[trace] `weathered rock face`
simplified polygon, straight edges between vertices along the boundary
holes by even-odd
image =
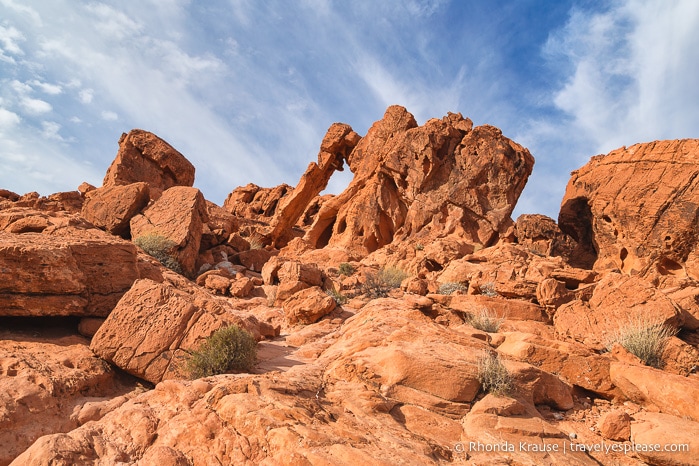
[[[138,182],[145,182],[149,185],[151,199],[157,199],[162,191],[174,186],[192,186],[194,182],[195,168],[186,158],[169,144],[152,133],[138,129],[134,129],[127,134],[123,134],[119,141],[119,150],[115,159],[110,166],[103,181],[103,187],[126,185]]]
[[[95,189],[86,193],[81,213],[82,217],[98,227],[112,234],[126,238],[130,238],[130,232],[129,223],[132,218],[148,205],[150,194],[148,184],[143,182],[120,186],[115,186]]]
[[[340,246],[364,256],[397,239],[426,239],[453,234],[473,243],[490,244],[511,220],[509,216],[533,166],[534,160],[527,150],[506,138],[495,127],[483,126],[473,129],[471,121],[458,114],[450,114],[441,120],[433,119],[419,127],[412,115],[402,107],[392,106],[386,112],[383,119],[375,123],[366,135],[352,151],[347,160],[355,176],[348,188],[338,196],[324,203],[305,238],[315,247]]]
[[[223,208],[238,217],[254,220],[265,220],[269,221],[275,214],[278,206],[281,200],[290,193],[293,188],[289,185],[283,184],[273,188],[263,188],[251,183],[245,186],[237,188],[230,193],[224,202]]]
[[[94,355],[88,348],[89,340],[71,334],[54,320],[44,325],[50,325],[50,330],[29,323],[28,319],[23,319],[23,323],[8,324],[6,319],[0,329],[0,446],[0,465],[7,465],[42,435],[73,430],[85,421],[80,415],[81,407],[86,403],[100,404],[115,399],[134,389],[105,362]]]
[[[581,342],[592,348],[600,350],[604,348],[621,328],[640,321],[667,325],[677,329],[683,325],[684,317],[668,297],[641,278],[613,273],[608,273],[597,285],[589,301],[575,300],[561,306],[554,315],[554,326],[560,338],[567,338]]]
[[[515,234],[518,243],[535,253],[544,256],[560,256],[570,260],[570,254],[577,246],[574,240],[569,236],[563,233],[553,219],[540,214],[524,214],[517,218],[515,229]]]
[[[176,250],[172,252],[186,274],[194,274],[201,243],[203,227],[208,218],[206,202],[201,192],[195,188],[177,186],[164,191],[161,197],[140,214],[133,217],[130,222],[131,234],[134,239],[145,235],[154,234],[163,236],[176,244]]]
[[[0,233],[0,316],[106,316],[138,277],[135,245],[97,230],[85,230],[66,228],[50,234],[29,233],[21,234]]]
[[[563,199],[559,216],[559,227],[578,241],[577,259],[587,269],[593,266],[599,270],[618,269],[627,274],[636,273],[646,276],[689,276],[695,279],[699,278],[697,221],[699,217],[699,164],[699,140],[674,140],[652,142],[615,150],[604,156],[593,157],[587,165],[573,172]]]
[[[167,283],[159,283],[146,279],[137,281],[121,300],[93,337],[90,347],[99,356],[137,377],[156,383],[164,379],[182,377],[182,362],[188,351],[196,349],[203,339],[222,327],[235,324],[260,338],[260,323],[251,314],[233,311],[225,302],[195,287],[188,288],[191,294],[180,290]]]

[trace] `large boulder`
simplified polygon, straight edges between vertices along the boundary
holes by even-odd
[[[82,217],[98,227],[112,234],[126,238],[130,237],[129,223],[132,218],[148,205],[150,198],[150,192],[147,182],[138,182],[127,185],[106,187],[95,189],[86,193],[81,213]]]
[[[175,243],[175,250],[171,252],[177,260],[185,274],[194,274],[201,243],[203,227],[208,218],[206,202],[202,194],[198,189],[189,187],[173,187],[163,192],[161,197],[140,214],[133,217],[130,222],[131,234],[134,239],[142,236],[151,235],[161,236]]]
[[[472,122],[458,114],[450,114],[440,120],[434,119],[419,127],[413,117],[404,107],[392,106],[387,109],[383,119],[375,123],[347,157],[347,162],[355,177],[346,190],[323,204],[305,238],[316,248],[327,246],[344,247],[359,256],[366,255],[398,239],[425,240],[453,234],[473,243],[491,244],[511,221],[510,215],[533,167],[534,159],[526,149],[503,136],[499,129],[490,126],[472,127]]]
[[[254,220],[270,220],[276,214],[278,205],[282,199],[289,195],[293,188],[287,184],[283,184],[272,188],[263,188],[254,184],[250,183],[248,185],[236,188],[229,194],[224,202],[223,208],[237,217]]]
[[[33,233],[15,234],[0,232],[0,316],[106,316],[138,277],[136,248],[133,244],[94,229],[84,230],[73,228],[63,228],[48,234]]]
[[[181,291],[169,283],[158,283],[148,279],[143,279],[134,283],[93,337],[90,347],[99,356],[137,377],[156,383],[164,379],[182,377],[184,373],[182,363],[188,352],[197,348],[201,341],[220,328],[233,324],[250,331],[257,339],[261,337],[261,325],[255,317],[247,313],[235,311],[222,299],[218,298],[195,286],[188,287],[189,292]]]
[[[108,169],[103,182],[104,187],[124,185],[139,182],[145,182],[149,185],[151,199],[157,199],[162,191],[174,186],[192,186],[194,182],[195,168],[184,156],[165,141],[154,134],[140,129],[133,129],[128,134],[123,133],[119,141],[119,149],[116,157]]]
[[[578,241],[578,247],[575,256],[579,266],[601,270],[618,269],[627,274],[635,273],[650,277],[674,276],[699,278],[698,239],[696,225],[699,214],[699,164],[699,140],[668,140],[634,145],[615,150],[606,155],[593,157],[587,165],[573,172],[563,199],[559,216],[559,227]]]

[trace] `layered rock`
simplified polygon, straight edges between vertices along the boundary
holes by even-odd
[[[271,188],[263,188],[254,184],[250,183],[248,185],[236,188],[229,194],[224,202],[223,208],[238,217],[254,220],[265,220],[269,221],[275,214],[278,206],[281,200],[290,193],[293,188],[291,186],[284,184]]]
[[[131,374],[154,383],[166,379],[184,376],[183,361],[189,351],[195,350],[204,339],[220,328],[234,324],[249,331],[259,339],[265,328],[249,313],[236,312],[224,300],[218,299],[195,287],[189,287],[189,292],[181,291],[168,283],[159,283],[146,279],[136,281],[93,337],[90,347],[96,354]]]
[[[0,315],[13,316],[106,316],[138,277],[135,245],[97,230],[83,230],[71,228],[64,228],[51,234],[25,233],[20,235],[0,232]]]
[[[653,277],[671,276],[699,278],[699,263],[697,259],[698,238],[696,224],[699,217],[699,165],[699,140],[671,140],[639,144],[614,150],[605,156],[594,156],[587,165],[573,172],[563,199],[559,216],[559,227],[578,241],[576,255],[579,265],[600,270],[618,269],[625,273]]]
[[[133,129],[128,134],[123,133],[119,141],[119,149],[116,157],[108,169],[103,182],[103,187],[126,185],[138,182],[145,182],[149,185],[151,199],[157,199],[164,190],[174,186],[192,186],[194,182],[195,168],[184,156],[165,141],[154,134],[140,129]]]
[[[483,126],[472,129],[472,122],[458,114],[450,114],[441,120],[433,119],[419,127],[413,116],[402,107],[392,105],[386,112],[383,119],[375,123],[346,159],[355,177],[344,192],[323,204],[305,238],[314,247],[343,247],[362,257],[396,240],[431,238],[453,234],[473,243],[490,244],[511,220],[510,215],[532,169],[534,160],[526,149],[506,138],[495,127]]]
[[[208,221],[207,205],[202,193],[196,188],[175,186],[164,191],[161,197],[140,214],[133,217],[130,222],[131,234],[134,239],[142,236],[151,235],[161,236],[175,243],[175,249],[169,252],[175,257],[185,273],[192,275],[196,270],[196,263],[200,248],[204,224]]]

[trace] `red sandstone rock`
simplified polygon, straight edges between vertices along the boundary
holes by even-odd
[[[283,184],[273,188],[263,188],[251,183],[245,186],[237,188],[230,193],[224,202],[223,208],[234,215],[238,217],[255,220],[269,220],[275,215],[278,206],[281,200],[285,198],[292,190],[291,186]]]
[[[587,165],[573,172],[563,199],[559,216],[559,227],[577,240],[579,247],[577,253],[584,268],[594,267],[598,270],[618,269],[625,273],[636,273],[642,276],[657,277],[667,276],[699,278],[699,269],[695,271],[697,260],[696,217],[699,212],[696,198],[699,193],[697,159],[699,155],[699,140],[672,140],[639,144],[614,150],[607,155],[593,157]]]
[[[664,413],[682,417],[686,417],[699,422],[699,376],[694,375],[689,377],[685,377],[668,373],[660,370],[645,366],[639,366],[615,362],[610,365],[610,379],[623,393],[626,398],[639,404],[647,406],[654,407]]]
[[[334,123],[328,130],[321,144],[317,163],[312,162],[302,176],[298,184],[288,196],[284,197],[276,211],[275,215],[271,222],[272,228],[270,235],[271,240],[275,247],[284,247],[292,238],[290,231],[304,213],[312,200],[325,189],[332,174],[336,170],[342,170],[343,162],[361,138],[348,124]]]
[[[215,298],[197,287],[190,287],[189,292],[181,291],[167,283],[157,283],[147,279],[137,281],[120,301],[92,339],[90,347],[99,356],[134,375],[154,383],[170,378],[182,376],[182,361],[188,350],[196,349],[202,340],[223,326],[234,324],[249,331],[259,339],[261,330],[266,331],[252,315],[235,311],[223,300]]]
[[[200,248],[203,225],[208,219],[205,200],[201,192],[195,188],[175,186],[163,192],[161,197],[140,214],[133,217],[130,224],[131,234],[134,239],[146,235],[161,235],[176,244],[173,254],[186,274],[194,274],[196,262]]]
[[[304,325],[312,324],[317,321],[334,310],[336,305],[334,299],[323,291],[319,287],[315,286],[298,291],[289,298],[285,300],[282,306],[285,312],[288,324],[293,325],[299,324]]]
[[[148,205],[150,197],[148,183],[140,182],[127,185],[99,188],[86,193],[81,213],[84,218],[99,228],[103,229],[112,234],[126,238],[130,238],[130,232],[129,223],[132,218]]]
[[[343,193],[323,204],[305,238],[315,247],[338,246],[366,255],[397,239],[415,238],[415,241],[453,234],[476,243],[489,244],[510,220],[509,216],[533,166],[533,159],[527,150],[502,136],[498,129],[486,126],[473,129],[470,121],[457,114],[450,114],[441,120],[432,119],[419,128],[411,114],[401,107],[392,105],[351,152],[347,161],[355,177]],[[476,188],[486,183],[487,190]]]
[[[525,214],[517,218],[515,229],[515,233],[518,243],[524,247],[537,254],[545,256],[561,256],[567,259],[570,257],[570,253],[575,249],[577,245],[571,237],[563,233],[553,219],[540,214]]]
[[[0,232],[0,316],[106,316],[139,275],[136,265],[136,248],[130,243],[113,237],[98,230],[61,229],[51,234],[26,233],[19,235]]]
[[[115,159],[108,169],[103,182],[104,187],[126,185],[138,182],[146,182],[149,186],[151,199],[157,199],[163,191],[174,186],[184,186],[191,187],[194,182],[195,168],[185,157],[166,142],[153,134],[139,129],[134,129],[127,134],[123,134],[119,141],[119,150]]]
[[[631,417],[623,410],[618,409],[606,413],[600,417],[597,426],[602,436],[607,439],[615,441],[629,441],[631,434]]]
[[[696,452],[699,448],[699,423],[691,420],[659,413],[642,412],[634,415],[634,420],[631,424],[631,441],[635,444],[645,446],[637,454],[646,464],[661,465],[687,465],[698,466],[699,462]],[[655,447],[649,449],[649,446],[660,445],[659,451],[655,451]]]
[[[677,328],[683,325],[683,315],[679,313],[674,304],[666,295],[641,278],[613,273],[608,273],[597,285],[589,302],[576,300],[563,305],[557,310],[554,319],[554,325],[559,336],[579,341],[595,349],[603,349],[611,340],[615,333],[623,327],[639,320],[663,324]]]

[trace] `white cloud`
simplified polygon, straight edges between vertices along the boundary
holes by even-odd
[[[574,127],[568,131],[581,130],[596,143],[598,151],[607,151],[616,147],[654,139],[698,136],[699,120],[699,107],[693,103],[699,101],[699,92],[695,79],[699,72],[699,7],[699,3],[691,0],[658,3],[644,0],[627,0],[602,13],[574,12],[565,28],[549,40],[548,52],[552,58],[565,60],[562,66],[570,69],[565,85],[555,94],[555,104],[573,118]]]
[[[78,98],[79,96],[79,101],[84,104],[90,104],[92,101],[94,97],[94,90],[92,89],[84,89],[80,91],[79,90]]]
[[[54,84],[43,82],[36,80],[30,81],[30,84],[38,88],[43,92],[50,95],[57,95],[63,92],[62,86]]]
[[[61,125],[56,122],[50,121],[42,121],[42,129],[43,127],[42,135],[47,139],[51,139],[61,141],[65,140],[59,133],[60,129],[61,129]]]
[[[8,110],[4,108],[0,107],[0,132],[4,129],[10,129],[20,123],[21,119],[17,114]]]
[[[18,43],[24,39],[23,34],[18,30],[12,26],[8,27],[0,25],[0,44],[2,45],[2,49],[7,52],[14,55],[23,55],[24,53]]]
[[[28,98],[26,97],[21,99],[20,104],[23,109],[30,115],[39,115],[51,112],[53,108],[51,104],[47,102],[40,99]]]
[[[112,111],[102,111],[101,114],[101,118],[106,121],[117,121],[119,118],[118,114]]]

